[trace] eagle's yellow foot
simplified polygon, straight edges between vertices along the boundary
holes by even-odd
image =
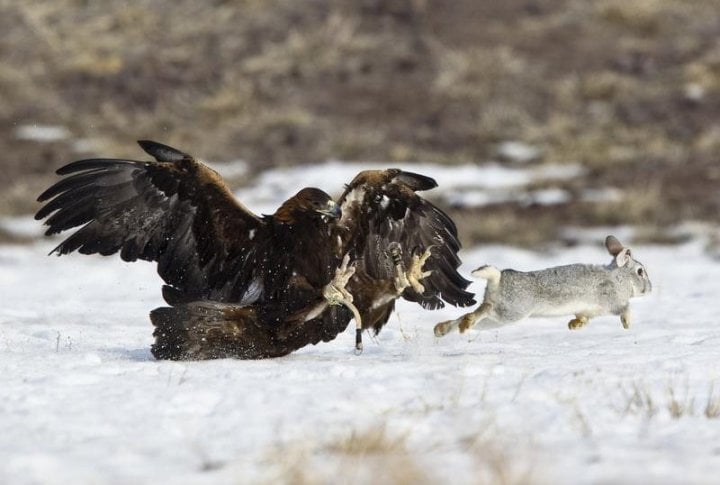
[[[353,303],[353,296],[345,287],[354,274],[356,269],[355,267],[349,265],[349,255],[346,254],[340,266],[336,269],[334,278],[323,288],[323,296],[329,305],[344,305],[352,312],[356,323],[356,354],[362,353],[363,347],[361,334],[362,330],[362,320],[358,309]]]
[[[425,293],[425,288],[420,281],[425,278],[431,275],[433,271],[424,271],[424,264],[431,255],[431,251],[432,247],[426,249],[422,255],[413,255],[410,268],[405,272],[402,262],[402,251],[399,245],[395,243],[391,245],[389,250],[395,266],[395,287],[398,294],[401,294],[406,288],[411,287],[419,294]]]
[[[421,255],[413,255],[411,266],[406,275],[406,277],[413,289],[419,294],[424,294],[425,288],[420,281],[432,274],[432,270],[426,271],[424,269],[424,264],[431,255],[431,248],[429,248]]]
[[[568,323],[568,327],[571,331],[572,330],[578,329],[586,325],[589,320],[589,318],[584,316],[575,316],[577,317],[573,319]]]
[[[336,269],[334,278],[323,288],[323,296],[329,305],[341,305],[347,302],[352,303],[353,301],[353,296],[347,291],[345,287],[355,272],[355,267],[349,265],[349,255],[345,255],[341,264],[341,266]]]

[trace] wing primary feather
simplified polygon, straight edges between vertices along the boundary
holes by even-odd
[[[108,168],[109,166],[130,165],[141,165],[147,163],[137,161],[117,159],[102,158],[100,159],[89,159],[73,162],[62,167],[55,171],[59,175],[65,175],[81,171]]]
[[[48,236],[56,234],[68,229],[79,226],[88,222],[93,219],[94,215],[93,207],[89,205],[85,199],[81,198],[68,205],[61,208],[50,217],[45,224],[49,227],[44,234]]]
[[[41,219],[58,210],[61,212],[67,212],[75,210],[76,208],[94,200],[99,201],[103,195],[107,195],[108,190],[94,184],[88,184],[75,187],[58,195],[39,210],[35,217]],[[50,225],[56,224],[51,217],[45,224]],[[114,186],[108,191],[112,194],[117,190]]]
[[[429,190],[438,186],[437,182],[433,178],[412,172],[401,171],[398,175],[395,176],[394,180],[402,183],[410,188],[414,191],[422,191]]]
[[[43,202],[52,198],[61,193],[71,190],[80,188],[95,183],[101,174],[107,177],[116,174],[121,174],[124,170],[114,167],[104,168],[94,169],[80,173],[75,174],[62,179],[50,187],[36,198],[38,202]]]
[[[181,151],[169,146],[150,140],[138,140],[137,142],[144,151],[155,158],[158,162],[179,162],[179,161],[192,159],[191,156]]]
[[[71,253],[81,247],[84,243],[88,233],[90,231],[89,226],[95,225],[95,221],[89,223],[66,239],[51,251],[49,254],[55,253],[58,255],[62,255]]]

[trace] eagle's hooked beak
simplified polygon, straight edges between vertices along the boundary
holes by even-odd
[[[341,217],[342,213],[340,206],[332,200],[329,200],[327,204],[326,208],[317,210],[317,212],[332,219],[338,219]]]

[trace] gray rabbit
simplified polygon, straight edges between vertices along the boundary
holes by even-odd
[[[584,326],[593,317],[610,314],[619,315],[624,328],[629,328],[631,321],[629,298],[650,294],[651,284],[644,266],[632,257],[630,249],[625,247],[613,236],[608,236],[604,244],[613,259],[607,266],[583,264],[574,264],[527,272],[506,269],[501,271],[492,266],[483,266],[473,271],[472,275],[488,280],[483,302],[477,309],[457,319],[439,323],[434,327],[435,336],[442,337],[458,326],[461,334],[479,322],[481,328],[493,328],[534,316],[558,316],[574,314],[575,318],[568,323],[570,330]]]

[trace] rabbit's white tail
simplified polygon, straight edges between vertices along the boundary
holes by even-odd
[[[490,265],[486,265],[478,268],[471,273],[474,277],[486,279],[490,283],[496,284],[499,282],[501,275],[501,271],[495,267]]]

